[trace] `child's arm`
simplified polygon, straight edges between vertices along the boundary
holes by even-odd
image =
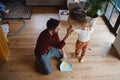
[[[94,29],[92,28],[90,28],[91,33],[94,33]]]

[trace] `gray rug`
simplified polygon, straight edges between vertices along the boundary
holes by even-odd
[[[7,8],[10,10],[9,13],[8,13],[2,18],[7,19],[30,19],[31,18],[32,8],[31,6],[25,6],[24,2],[19,2],[22,0],[19,0],[13,3],[12,1],[12,5],[10,2],[6,4]]]

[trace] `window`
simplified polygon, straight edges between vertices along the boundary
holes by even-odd
[[[110,26],[109,26],[111,30],[114,34],[117,34],[120,27],[119,23],[120,25],[120,0],[110,0],[107,7],[105,14],[105,17]]]
[[[112,27],[116,27],[114,26],[116,22],[119,15],[119,13],[117,9],[115,8],[114,7],[112,14],[111,15],[110,22],[112,26]]]
[[[109,2],[105,15],[108,20],[109,20],[110,17],[113,9],[113,5]]]
[[[120,0],[117,0],[116,5],[118,10],[120,11]]]
[[[120,24],[116,32],[117,34],[120,28]]]
[[[117,0],[109,0],[114,4],[115,4]]]

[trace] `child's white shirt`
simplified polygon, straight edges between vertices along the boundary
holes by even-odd
[[[83,30],[81,29],[77,29],[74,31],[78,33],[78,40],[82,42],[86,42],[90,40],[91,36],[92,32],[93,34],[94,29],[92,27],[91,29],[87,29]]]

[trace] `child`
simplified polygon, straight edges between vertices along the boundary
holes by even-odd
[[[80,28],[75,30],[75,28],[73,31],[78,33],[78,38],[76,42],[75,53],[74,52],[73,57],[77,57],[81,51],[80,59],[79,57],[79,62],[83,62],[84,61],[83,57],[84,57],[87,51],[89,43],[90,37],[91,39],[91,34],[93,33],[93,29],[92,29],[90,24],[85,20],[81,22],[81,27]]]

